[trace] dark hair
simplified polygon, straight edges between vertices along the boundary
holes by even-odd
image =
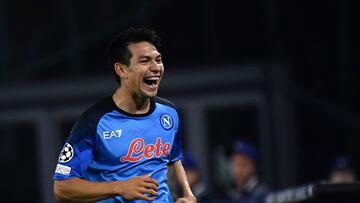
[[[120,33],[114,37],[110,45],[108,59],[111,66],[113,69],[113,65],[117,62],[124,64],[128,66],[130,65],[130,60],[132,56],[132,54],[128,48],[129,43],[135,43],[144,41],[148,42],[152,44],[157,48],[159,48],[160,44],[160,40],[159,38],[154,31],[146,28],[128,28]],[[120,79],[114,70],[115,79],[120,85]]]

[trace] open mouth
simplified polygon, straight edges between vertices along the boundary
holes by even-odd
[[[154,87],[156,87],[158,84],[160,77],[156,76],[154,77],[147,77],[144,79],[144,83],[147,85]]]

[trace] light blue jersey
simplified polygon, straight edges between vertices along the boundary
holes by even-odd
[[[151,99],[151,106],[149,112],[145,114],[130,114],[119,109],[110,96],[86,111],[75,124],[60,154],[54,177],[55,180],[63,180],[77,177],[91,181],[99,182],[104,181],[118,181],[127,180],[133,177],[150,174],[152,178],[158,181],[159,185],[158,191],[159,195],[153,202],[173,202],[167,183],[167,173],[168,165],[180,159],[182,154],[181,145],[181,130],[179,116],[177,111],[171,103],[165,100],[158,98]],[[138,203],[147,201],[141,200],[127,201],[120,196],[116,196],[99,202],[131,202]]]

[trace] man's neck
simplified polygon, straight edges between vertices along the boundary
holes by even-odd
[[[126,112],[133,114],[142,114],[147,113],[150,109],[150,98],[146,97],[142,97],[138,95],[129,93],[123,88],[119,87],[114,93],[112,97],[117,107]]]

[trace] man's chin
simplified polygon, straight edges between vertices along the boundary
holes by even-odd
[[[153,91],[149,92],[150,91],[145,91],[144,94],[146,97],[152,98],[157,96],[157,91]]]

